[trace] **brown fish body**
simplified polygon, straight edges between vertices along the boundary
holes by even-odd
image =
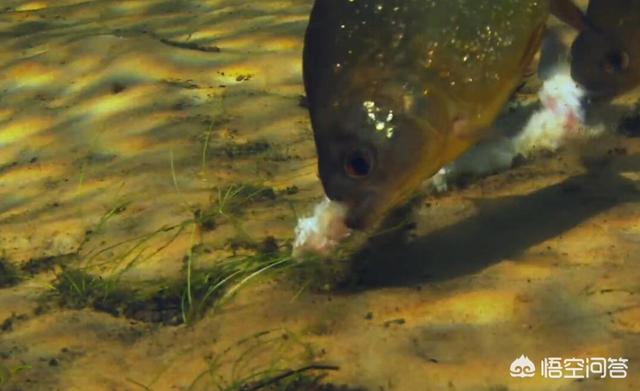
[[[482,138],[517,85],[538,47],[549,9],[548,1],[513,0],[316,0],[305,39],[304,60],[304,78],[318,156],[319,174],[328,197],[348,206],[347,224],[353,228],[367,228],[379,220],[387,211],[407,198],[422,182]]]

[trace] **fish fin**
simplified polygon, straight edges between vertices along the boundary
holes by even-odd
[[[452,130],[454,135],[459,138],[466,138],[470,136],[470,131],[471,127],[469,125],[469,121],[463,117],[459,117],[453,120]]]
[[[541,46],[542,41],[544,34],[546,30],[546,26],[543,22],[535,31],[532,35],[527,45],[526,50],[523,55],[520,63],[521,75],[525,74],[527,69],[533,62],[536,54]]]
[[[580,8],[571,0],[551,0],[550,5],[550,13],[560,20],[578,31],[582,31],[591,28],[589,21]]]

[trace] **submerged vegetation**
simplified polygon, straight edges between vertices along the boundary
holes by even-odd
[[[199,319],[210,309],[232,295],[249,281],[270,270],[281,268],[290,262],[290,258],[281,253],[257,254],[250,256],[233,257],[206,268],[195,268],[193,264],[193,252],[190,251],[182,278],[171,281],[151,281],[137,284],[137,288],[132,288],[130,284],[117,277],[101,277],[80,269],[68,268],[62,271],[53,283],[54,294],[61,306],[77,309],[88,307],[118,316],[124,316],[141,321],[158,322],[165,324],[190,324]]]
[[[185,323],[190,323],[201,318],[207,309],[227,298],[232,296],[235,292],[251,280],[269,271],[284,267],[292,261],[288,255],[280,253],[258,253],[251,256],[234,257],[218,263],[213,267],[199,270],[193,268],[191,255],[187,261],[187,269],[181,296],[180,304],[182,320]]]
[[[113,280],[104,279],[81,270],[73,269],[67,269],[58,275],[53,285],[60,298],[60,303],[67,307],[77,309],[93,306],[97,308],[105,308],[105,304],[109,302],[116,302],[127,296],[125,292],[118,288]]]
[[[338,366],[319,361],[323,353],[316,352],[310,344],[302,342],[294,333],[286,330],[271,330],[258,333],[247,338],[242,339],[220,353],[210,357],[207,370],[200,374],[192,383],[188,390],[243,391],[356,391],[358,390],[326,384],[322,381],[329,372],[339,370]]]
[[[241,219],[250,203],[273,201],[278,195],[273,188],[259,185],[240,184],[212,189],[209,206],[192,210],[193,218],[174,225],[164,227],[152,232],[89,252],[81,263],[75,266],[63,265],[53,284],[53,293],[60,305],[75,309],[88,308],[146,322],[155,322],[169,325],[190,324],[202,318],[209,309],[216,307],[253,279],[271,272],[288,270],[301,287],[296,297],[306,288],[326,290],[328,281],[334,281],[340,269],[332,267],[330,262],[319,263],[310,258],[303,263],[292,261],[290,243],[269,236],[260,241],[253,239],[243,228]],[[190,226],[191,232],[188,249],[183,261],[182,275],[175,279],[137,282],[134,288],[123,276],[133,266],[161,252],[187,231]],[[197,259],[207,253],[202,244],[195,243],[194,237],[197,230],[206,232],[214,230],[223,224],[230,224],[237,235],[228,239],[225,248],[233,254],[203,266]],[[120,200],[104,214],[94,229],[87,232],[88,236],[98,234],[112,218],[125,210],[129,202]],[[145,252],[148,241],[162,234],[168,234],[168,239],[158,248]],[[108,267],[112,273],[106,276],[95,271]],[[97,258],[112,252],[112,256],[98,262]],[[172,166],[174,184],[178,193],[177,180]]]
[[[298,194],[298,187],[275,188],[264,182],[222,181],[204,189],[208,193],[197,203],[179,186],[184,179],[179,178],[171,153],[170,172],[178,206],[183,208],[181,216],[163,225],[136,231],[137,206],[136,197],[118,190],[91,225],[80,231],[79,245],[68,253],[32,260],[16,269],[11,262],[0,260],[0,286],[16,284],[24,277],[38,277],[50,283],[50,288],[42,297],[33,314],[39,316],[60,306],[69,309],[88,309],[142,322],[171,326],[192,325],[205,316],[213,313],[249,283],[267,278],[294,282],[297,290],[292,296],[293,301],[306,289],[315,287],[330,268],[317,262],[296,262],[291,257],[291,238],[272,231],[267,234],[257,233],[247,220],[278,203],[285,202],[282,217],[288,221],[286,206],[290,206],[293,220],[296,212],[286,197]],[[290,332],[267,332],[245,340],[217,355],[208,356],[208,370],[195,380],[191,389],[230,391],[266,390],[279,391],[351,391],[325,382],[327,374],[339,368],[317,361],[322,358]],[[256,142],[242,145],[226,144],[221,148],[211,148],[215,156],[233,158],[264,153],[264,160],[281,158],[270,144]],[[176,265],[169,277],[142,279],[137,268],[160,257]],[[0,384],[16,378],[13,367],[0,367]],[[207,150],[211,134],[211,127],[205,136],[201,160],[203,172],[207,166]],[[85,170],[80,166],[80,186],[84,180]],[[151,390],[153,385],[143,386],[129,378],[132,383]],[[290,156],[287,149],[283,158]]]
[[[249,234],[244,226],[246,217],[252,208],[268,206],[298,192],[296,186],[278,190],[261,183],[236,183],[212,186],[209,191],[209,201],[204,205],[193,205],[182,192],[172,150],[169,157],[170,177],[175,191],[188,217],[183,221],[163,226],[153,231],[124,238],[115,242],[101,240],[99,245],[88,248],[88,244],[98,242],[100,236],[106,234],[109,225],[115,224],[134,202],[117,191],[117,197],[92,228],[87,230],[79,250],[73,258],[57,264],[57,274],[47,297],[62,306],[75,309],[88,308],[127,318],[170,325],[191,324],[204,316],[208,310],[218,306],[249,282],[259,277],[288,269],[293,281],[301,286],[295,298],[307,288],[325,290],[329,285],[326,281],[334,281],[336,270],[328,264],[310,261],[302,263],[292,261],[290,239],[278,239],[272,236],[256,238]],[[189,237],[182,263],[180,275],[173,278],[131,282],[126,273],[187,237]],[[227,143],[217,147],[211,146],[214,123],[212,119],[202,137],[203,142],[200,159],[201,171],[207,171],[208,154],[220,158],[235,158],[271,151],[271,145],[263,142],[240,144]],[[222,226],[232,227],[231,233],[226,228],[222,247],[213,250],[202,242],[202,233],[219,230]],[[0,285],[18,281],[8,263],[0,263],[0,268],[6,268],[5,281],[0,280]]]
[[[8,384],[12,377],[20,373],[21,372],[30,368],[28,365],[22,365],[10,368],[6,366],[0,361],[0,386]]]
[[[231,296],[248,282],[261,275],[293,265],[289,245],[270,236],[261,240],[255,240],[243,229],[242,218],[252,204],[275,201],[279,194],[273,188],[259,184],[249,184],[243,183],[211,188],[209,203],[204,207],[194,207],[187,202],[180,189],[172,152],[170,158],[171,176],[175,190],[182,200],[184,208],[192,217],[180,223],[162,227],[152,232],[103,246],[85,253],[80,264],[65,265],[53,283],[53,293],[60,305],[70,308],[89,308],[142,321],[170,324],[191,324],[204,316],[208,309],[215,307]],[[134,286],[123,277],[128,270],[161,252],[190,230],[190,237],[180,278],[169,280],[138,282]],[[213,261],[209,255],[206,265],[198,261],[206,256],[203,245],[195,240],[196,232],[206,232],[218,229],[222,225],[231,225],[236,236],[227,239],[225,249],[233,254]],[[93,229],[87,231],[88,239],[103,232],[112,219],[126,210],[130,202],[120,197],[104,214]],[[205,137],[201,160],[205,170],[211,128]],[[150,248],[152,240],[167,237],[157,248]]]
[[[132,241],[128,240],[102,249],[90,255],[82,267],[65,267],[53,283],[54,293],[60,305],[76,309],[88,307],[97,310],[142,321],[175,325],[180,324],[191,324],[204,316],[207,311],[232,295],[245,284],[268,271],[280,269],[289,264],[291,260],[288,247],[281,248],[275,239],[269,238],[261,243],[248,239],[250,245],[244,246],[253,249],[253,254],[228,257],[205,267],[196,264],[200,246],[192,243],[196,226],[205,231],[215,229],[219,219],[226,219],[236,227],[241,238],[248,238],[234,215],[241,212],[239,208],[251,199],[271,196],[267,190],[257,187],[239,186],[216,191],[216,202],[205,211],[197,210],[194,214],[194,219],[141,236]],[[151,254],[156,254],[168,246],[190,226],[192,227],[190,245],[184,260],[182,276],[173,280],[140,282],[134,287],[121,276],[141,259],[149,259],[142,256],[145,243],[158,234],[175,231],[159,249],[154,250]],[[127,244],[127,249],[105,262],[93,263],[98,255]],[[113,275],[105,277],[89,272],[92,267],[105,265],[106,262],[116,271]],[[99,226],[103,226],[106,219],[101,219]]]
[[[246,239],[248,236],[240,223],[239,219],[244,213],[248,205],[252,202],[258,202],[271,201],[275,200],[277,195],[273,188],[261,185],[247,184],[238,184],[229,186],[214,188],[211,193],[210,205],[206,208],[196,209],[193,212],[195,223],[200,227],[206,231],[214,230],[220,223],[229,222],[234,226],[238,234]]]

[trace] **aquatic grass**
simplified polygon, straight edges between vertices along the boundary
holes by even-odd
[[[213,194],[210,200],[211,209],[222,216],[229,217],[236,214],[241,214],[245,206],[251,202],[257,202],[269,200],[275,200],[276,194],[272,188],[267,186],[254,184],[242,183],[221,187],[214,188]]]
[[[219,391],[252,391],[263,390],[310,391],[318,388],[320,381],[328,371],[340,370],[338,366],[322,363],[316,361],[316,354],[310,344],[302,342],[295,334],[287,330],[270,330],[260,332],[238,341],[210,359],[208,369],[196,377],[187,390],[193,391],[203,389]]]
[[[78,183],[76,187],[76,191],[80,189],[84,183],[86,175],[86,169],[89,164],[91,160],[91,153],[89,155],[83,158],[79,159],[80,163],[80,166],[78,170]],[[98,144],[99,137],[99,133],[92,138],[89,144],[89,151],[94,151]]]
[[[244,277],[237,283],[232,286],[225,294],[223,298],[227,298],[231,296],[243,286],[251,280],[259,275],[264,273],[271,269],[273,269],[283,265],[291,261],[291,257],[286,256],[281,258],[276,258],[263,265],[256,269],[258,270],[253,271],[248,275]]]
[[[58,275],[52,284],[52,289],[44,298],[47,303],[51,297],[55,297],[60,306],[73,309],[91,308],[98,311],[108,313],[114,316],[122,316],[146,322],[160,322],[166,324],[177,324],[177,301],[172,299],[171,290],[167,288],[167,283],[160,281],[148,281],[140,283],[135,288],[112,277],[104,277],[92,274],[83,270],[67,268]]]
[[[176,224],[161,227],[153,231],[98,248],[93,249],[85,254],[80,264],[73,268],[66,268],[57,277],[53,284],[53,291],[59,298],[60,304],[71,308],[89,307],[116,315],[122,315],[141,320],[191,324],[202,318],[209,309],[217,307],[232,297],[243,287],[253,280],[272,272],[283,269],[293,264],[288,247],[283,250],[274,239],[261,246],[243,228],[239,217],[249,203],[276,199],[276,194],[272,188],[259,185],[239,184],[213,188],[207,208],[194,210],[180,189],[173,152],[170,151],[170,167],[172,182],[186,209],[193,217]],[[188,230],[189,242],[186,252],[184,273],[178,280],[156,281],[141,281],[135,289],[122,281],[123,275],[137,264],[147,261],[168,247]],[[208,228],[215,229],[216,220],[232,224],[242,241],[251,244],[246,248],[254,250],[253,254],[225,258],[203,267],[196,263],[196,232]],[[103,231],[107,223],[129,205],[128,201],[120,199],[101,217],[96,226],[89,234]],[[206,165],[206,150],[208,141],[206,139],[201,162]],[[150,247],[160,236],[163,240],[157,248]],[[109,254],[108,259],[99,259]]]
[[[212,119],[209,124],[209,126],[206,132],[205,131],[205,135],[201,157],[201,170],[203,173],[206,169],[207,154],[208,152],[209,144],[212,133],[212,130],[215,122]]]
[[[165,226],[148,233],[129,238],[89,252],[85,256],[81,268],[86,270],[103,268],[109,266],[120,275],[131,269],[134,265],[145,261],[157,255],[173,243],[191,226],[191,236],[187,259],[192,259],[190,252],[194,245],[193,240],[196,226],[206,230],[208,226],[215,225],[215,218],[224,218],[231,223],[242,241],[251,244],[251,248],[258,248],[259,244],[245,231],[239,218],[235,217],[236,213],[251,200],[258,199],[270,199],[274,196],[272,188],[244,185],[239,185],[216,189],[216,196],[207,212],[196,210],[193,217],[176,224]],[[118,213],[130,203],[122,201],[109,210],[100,220],[93,232],[103,228],[108,220]],[[170,236],[155,250],[145,253],[148,249],[147,245],[152,239],[171,232]],[[120,248],[125,249],[115,256],[101,262],[95,262],[98,257]]]
[[[216,262],[212,265],[204,268],[196,268],[193,247],[188,252],[183,277],[175,280],[153,281],[140,281],[134,288],[127,282],[121,280],[122,271],[106,277],[93,274],[82,268],[66,268],[58,274],[52,284],[52,294],[58,298],[58,302],[61,306],[76,309],[88,307],[117,316],[122,316],[148,322],[161,322],[165,324],[183,324],[191,325],[203,317],[209,309],[216,308],[228,300],[244,286],[256,278],[273,270],[281,270],[291,263],[291,258],[281,253],[271,254],[257,253],[252,255],[233,257]]]
[[[125,284],[120,283],[121,277],[136,264],[147,260],[156,255],[171,245],[194,220],[189,219],[177,224],[162,227],[150,232],[103,247],[88,252],[79,266],[65,269],[58,275],[53,283],[53,290],[59,298],[61,305],[72,308],[83,308],[89,306],[118,315],[129,310],[130,305],[127,300],[134,304],[152,298],[155,293],[134,294],[133,290],[126,288]],[[124,211],[129,204],[127,200],[120,200],[104,214],[92,230],[87,231],[87,238],[82,242],[85,244],[89,235],[101,232],[109,221],[116,215]],[[174,231],[157,249],[149,251],[148,243],[157,236]],[[102,269],[106,266],[110,266],[111,276],[104,278],[90,272]],[[122,252],[101,262],[94,262],[102,255],[123,248]],[[171,170],[176,190],[181,194],[177,184],[173,162],[173,154],[171,151]]]
[[[120,275],[127,271],[137,263],[145,261],[156,255],[166,248],[177,239],[187,225],[193,223],[193,219],[189,219],[180,223],[161,227],[153,231],[100,248],[95,249],[84,254],[82,265],[80,268],[85,270],[96,269],[111,265],[113,270],[120,268]],[[103,214],[94,228],[86,231],[86,236],[81,245],[81,247],[85,245],[91,236],[102,233],[109,221],[117,215],[125,211],[127,207],[132,203],[120,196],[112,207]],[[171,231],[175,231],[174,235],[172,236],[163,244],[159,248],[147,255],[143,256],[146,249],[144,245],[157,236]],[[98,263],[93,263],[99,256],[122,247],[132,244],[133,245],[120,254],[105,261]],[[134,253],[136,253],[130,261],[121,269],[122,263]]]
[[[148,233],[124,240],[118,242],[87,253],[83,265],[83,269],[94,269],[101,268],[107,265],[112,265],[113,270],[118,269],[126,259],[136,252],[137,254],[126,264],[125,268],[121,268],[120,274],[128,270],[137,263],[147,260],[161,252],[174,242],[190,224],[193,224],[194,220],[190,219],[177,224],[165,226]],[[148,248],[143,246],[156,237],[162,234],[171,232],[175,231],[161,246],[149,254],[143,257],[143,252]],[[96,263],[94,262],[99,256],[127,245],[131,245],[120,254],[103,262]]]
[[[258,253],[252,255],[233,257],[217,262],[214,266],[200,270],[194,268],[193,250],[188,252],[187,259],[185,286],[181,299],[181,310],[184,323],[190,324],[202,318],[209,308],[221,305],[233,296],[238,291],[252,280],[272,270],[281,270],[292,263],[291,257],[283,253],[268,254]]]
[[[218,187],[214,188],[215,197],[210,198],[210,203],[212,207],[209,210],[222,216],[229,218],[234,214],[240,213],[243,207],[251,201],[269,199],[275,199],[276,195],[272,188],[260,185],[248,184],[236,184],[224,187]],[[186,210],[195,215],[196,210],[189,205],[184,196],[179,186],[175,166],[173,151],[171,149],[170,154],[170,160],[171,174],[174,188],[182,200],[185,205]],[[203,149],[201,155],[201,160],[202,170],[205,169],[207,153],[211,132],[212,121],[206,134]]]
[[[173,183],[174,188],[176,192],[181,199],[184,205],[186,210],[193,214],[194,212],[193,208],[189,204],[184,195],[180,189],[178,183],[178,181],[175,169],[175,165],[173,151],[171,148],[170,153],[170,163],[171,175]]]
[[[234,185],[223,188],[217,188],[215,192],[216,196],[211,205],[208,212],[195,213],[195,219],[191,231],[189,245],[186,256],[186,286],[181,299],[181,307],[182,319],[185,324],[191,324],[201,318],[214,301],[222,302],[230,297],[251,280],[271,270],[290,262],[291,258],[288,254],[263,252],[258,252],[254,255],[234,257],[218,262],[212,267],[203,271],[194,272],[194,239],[197,226],[212,224],[206,220],[219,216],[227,219],[234,227],[239,236],[250,243],[256,243],[243,228],[241,222],[233,215],[239,212],[240,207],[259,197],[271,197],[273,190],[269,188],[243,185]]]
[[[250,201],[272,199],[274,191],[270,188],[240,184],[214,189],[209,212],[195,213],[193,218],[100,248],[86,254],[83,262],[76,269],[65,269],[55,281],[54,290],[61,298],[60,304],[73,308],[91,307],[101,311],[147,321],[159,321],[170,324],[193,324],[204,316],[210,308],[214,309],[226,302],[251,281],[267,274],[280,273],[287,269],[300,269],[302,264],[292,260],[289,246],[268,237],[262,245],[251,238],[242,228],[239,218],[234,225],[240,238],[251,245],[246,249],[254,250],[252,254],[234,255],[204,267],[197,265],[196,234],[207,216],[228,219],[229,223],[236,219],[235,214]],[[122,276],[136,264],[143,262],[158,254],[172,244],[188,230],[189,242],[185,257],[185,266],[182,278],[173,281],[141,282],[137,285],[147,285],[146,289],[132,289],[125,283],[121,283]],[[100,220],[98,224],[99,230],[127,203],[121,202],[114,205]],[[149,242],[161,235],[168,235],[159,247],[150,250]],[[104,270],[104,266],[110,266],[108,277],[101,277],[91,274],[92,270]],[[113,251],[117,254],[97,263],[98,257]],[[322,269],[313,267],[313,262],[304,262],[305,269]],[[299,296],[310,283],[304,285],[292,300]],[[173,185],[179,185],[176,178]],[[316,272],[308,272],[309,277]],[[154,284],[162,288],[149,286]]]
[[[129,205],[131,201],[123,200],[118,200],[113,207],[112,207],[103,214],[98,222],[91,232],[93,234],[102,232],[108,222],[115,216],[125,211]]]
[[[29,365],[20,365],[14,368],[10,368],[1,362],[0,363],[0,386],[7,385],[11,379],[13,377],[23,371],[33,368]]]
[[[82,268],[87,270],[101,268],[107,265],[111,265],[114,270],[120,268],[122,264],[125,260],[133,255],[132,259],[120,270],[119,275],[121,275],[138,263],[147,260],[161,252],[173,243],[184,231],[188,226],[195,223],[199,224],[197,211],[192,211],[190,206],[179,188],[177,176],[175,170],[173,151],[171,149],[170,154],[170,165],[172,181],[177,194],[180,196],[187,210],[193,214],[194,218],[185,220],[176,224],[161,227],[153,231],[117,242],[96,250],[88,252],[85,256]],[[130,203],[126,201],[120,201],[102,216],[97,225],[91,232],[93,233],[98,232],[103,229],[107,222],[114,216],[124,210]],[[175,231],[161,246],[147,255],[143,256],[146,249],[145,245],[153,239],[162,234],[171,232]],[[99,263],[93,262],[100,256],[108,252],[131,245],[118,255]]]
[[[89,274],[78,270],[67,270],[58,275],[54,284],[54,288],[60,293],[62,298],[72,307],[81,308],[85,307],[96,291],[102,291],[98,287],[100,279]]]
[[[217,221],[221,219],[231,223],[239,234],[245,239],[252,240],[245,230],[237,217],[250,202],[268,199],[274,200],[276,195],[273,189],[269,187],[259,185],[243,184],[236,184],[220,187],[215,187],[209,200],[209,206],[203,209],[198,209],[194,208],[188,203],[179,186],[175,166],[173,151],[171,149],[170,154],[170,161],[171,175],[175,191],[181,198],[187,212],[194,216],[193,220],[197,225],[205,230],[212,230],[218,225]],[[205,135],[204,144],[201,153],[201,170],[205,172],[210,139],[215,121],[211,121]]]
[[[73,269],[64,269],[56,278],[53,283],[53,288],[63,306],[75,309],[79,309],[91,306],[104,309],[111,308],[108,304],[122,302],[130,293],[117,284],[115,280],[93,275],[81,270]],[[113,308],[110,312],[117,314]]]
[[[261,202],[276,199],[276,192],[270,187],[258,185],[246,184],[235,184],[227,186],[213,188],[209,200],[209,205],[203,208],[196,209],[193,213],[193,217],[192,221],[203,231],[211,231],[215,229],[220,225],[226,223],[231,225],[234,229],[239,242],[248,243],[251,247],[255,248],[258,244],[248,233],[244,228],[241,217],[251,202]]]
[[[0,386],[1,386],[8,383],[12,375],[12,371],[1,362],[0,363]]]

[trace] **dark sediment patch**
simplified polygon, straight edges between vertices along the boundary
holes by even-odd
[[[18,268],[7,260],[0,258],[0,288],[4,288],[13,286],[19,283],[21,279]]]
[[[76,254],[67,254],[69,255],[52,256],[40,258],[33,258],[29,260],[20,267],[21,271],[33,277],[34,276],[41,273],[54,271],[56,267],[65,265],[68,261],[69,262],[76,258]]]
[[[218,148],[212,148],[211,155],[220,157],[235,158],[243,158],[250,157],[264,153],[270,150],[272,146],[270,143],[262,141],[255,141],[257,142],[239,143],[230,142]]]

